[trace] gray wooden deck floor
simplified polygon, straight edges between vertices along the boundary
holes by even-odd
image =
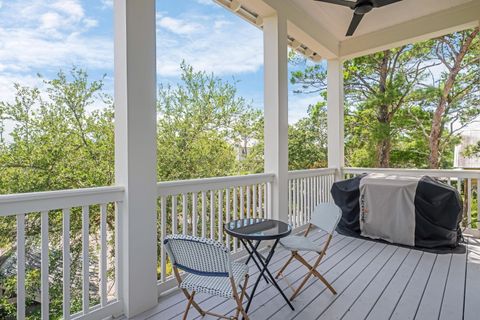
[[[274,288],[261,281],[249,313],[251,319],[392,319],[445,319],[449,320],[464,319],[480,319],[480,239],[467,238],[467,252],[463,254],[434,254],[387,244],[336,235],[319,270],[338,292],[335,296],[320,282],[313,279],[309,281],[302,292],[294,301],[295,311],[291,311]],[[181,319],[186,303],[184,296],[178,290],[160,299],[158,306],[135,318],[164,320],[171,319]],[[197,300],[204,309],[210,309],[223,314],[229,313],[235,308],[232,301],[210,296],[198,294]],[[296,285],[305,273],[305,268],[294,262],[287,269],[286,275],[289,281]],[[280,268],[289,256],[289,252],[279,248],[275,254],[269,269],[275,271]],[[258,275],[256,267],[250,266],[251,286]],[[316,241],[321,242],[326,236],[316,232],[310,236]],[[279,285],[290,295],[291,291],[284,280],[279,280]],[[199,314],[191,308],[188,319],[200,319]],[[312,253],[303,255],[311,261],[316,257]],[[214,319],[208,316],[204,319]]]

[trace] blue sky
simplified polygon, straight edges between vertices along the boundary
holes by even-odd
[[[112,0],[0,0],[0,100],[9,100],[13,97],[12,86],[13,82],[31,86],[40,86],[41,82],[37,76],[37,72],[48,78],[54,77],[60,69],[67,70],[74,65],[86,69],[93,80],[105,76],[105,90],[113,92],[113,23]],[[263,109],[263,44],[261,31],[210,0],[157,0],[157,74],[159,83],[167,83],[175,85],[178,81],[180,61],[184,60],[196,69],[211,72],[225,80],[236,81],[239,95],[243,96],[257,108]],[[289,121],[294,122],[304,116],[309,104],[319,100],[317,96],[299,96],[290,92]]]

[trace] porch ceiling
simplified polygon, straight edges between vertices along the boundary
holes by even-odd
[[[261,27],[261,17],[271,15],[276,12],[286,15],[289,22],[289,36],[301,43],[304,49],[308,48],[306,56],[312,56],[312,52],[318,55],[314,57],[317,61],[320,56],[327,59],[339,57],[348,58],[359,56],[408,43],[416,42],[478,25],[480,18],[480,0],[406,0],[381,8],[375,9],[367,14],[352,37],[346,37],[345,34],[352,17],[352,11],[348,8],[312,0],[215,0],[240,15],[243,11],[235,10],[240,5],[252,12],[260,18],[256,18],[254,23]],[[305,54],[305,49],[300,51]]]

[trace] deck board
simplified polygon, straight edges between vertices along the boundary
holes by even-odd
[[[346,313],[342,318],[346,320],[355,320],[360,318],[362,319],[366,318],[373,306],[379,298],[399,269],[402,264],[408,256],[411,250],[403,248],[400,248],[391,259],[374,278],[366,288],[361,291],[359,297],[353,301],[344,301],[345,305],[348,306]],[[345,295],[345,297],[352,296],[350,295]],[[334,318],[338,318],[336,315]]]
[[[396,306],[390,319],[393,320],[401,320],[414,319],[418,308],[419,303],[423,295],[425,287],[436,259],[436,255],[424,252],[417,268],[412,276],[411,280],[408,284],[401,296]]]
[[[429,320],[438,319],[440,312],[441,305],[444,294],[446,283],[452,255],[450,254],[446,254],[442,255],[438,255],[431,273],[421,301],[415,317],[416,319]]]
[[[345,320],[362,319],[376,320],[385,319],[477,319],[480,312],[480,304],[478,300],[480,293],[480,239],[467,238],[469,242],[466,254],[434,254],[382,243],[336,235],[333,239],[326,257],[318,269],[338,292],[334,296],[321,282],[314,278],[309,280],[301,293],[294,301],[295,311],[291,311],[274,287],[261,281],[249,313],[251,319],[341,319]],[[155,320],[180,319],[186,305],[185,297],[178,290],[169,295],[160,298],[159,305],[134,319],[139,320],[150,319]],[[199,294],[197,300],[204,309],[213,308],[214,312],[225,314],[231,313],[235,306],[232,301],[206,295]],[[306,269],[297,262],[293,262],[285,271],[286,277],[295,288],[306,273]],[[288,258],[290,253],[283,249],[278,249],[270,266],[272,273],[278,271]],[[251,278],[248,290],[251,290],[258,273],[256,266],[250,265]],[[324,234],[316,232],[308,237],[320,243],[326,238]],[[279,284],[289,298],[292,292],[285,281],[280,279]],[[188,319],[201,319],[193,308],[189,314]],[[313,252],[303,255],[311,263],[317,256]],[[215,319],[208,316],[202,319]]]
[[[480,294],[480,239],[469,239],[466,267],[465,295],[464,314],[464,320],[474,320],[479,318],[480,312],[480,304],[479,300]]]
[[[416,250],[411,250],[409,254],[390,283],[386,287],[384,291],[378,300],[369,312],[370,312],[365,319],[372,320],[380,320],[389,319],[405,289],[409,283],[416,269],[423,254],[423,252]]]
[[[448,276],[440,312],[440,320],[458,319],[462,318],[464,301],[466,268],[466,254],[464,255],[452,255]]]

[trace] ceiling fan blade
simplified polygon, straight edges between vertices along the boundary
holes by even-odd
[[[352,36],[355,31],[357,28],[364,15],[362,14],[358,14],[354,13],[353,17],[349,26],[346,36]]]
[[[374,0],[370,1],[372,2],[374,8],[377,8],[392,4],[398,2],[403,1],[401,0]]]
[[[356,5],[356,1],[338,0],[316,0],[316,1],[328,3],[344,6],[348,7],[352,9],[354,9]]]

